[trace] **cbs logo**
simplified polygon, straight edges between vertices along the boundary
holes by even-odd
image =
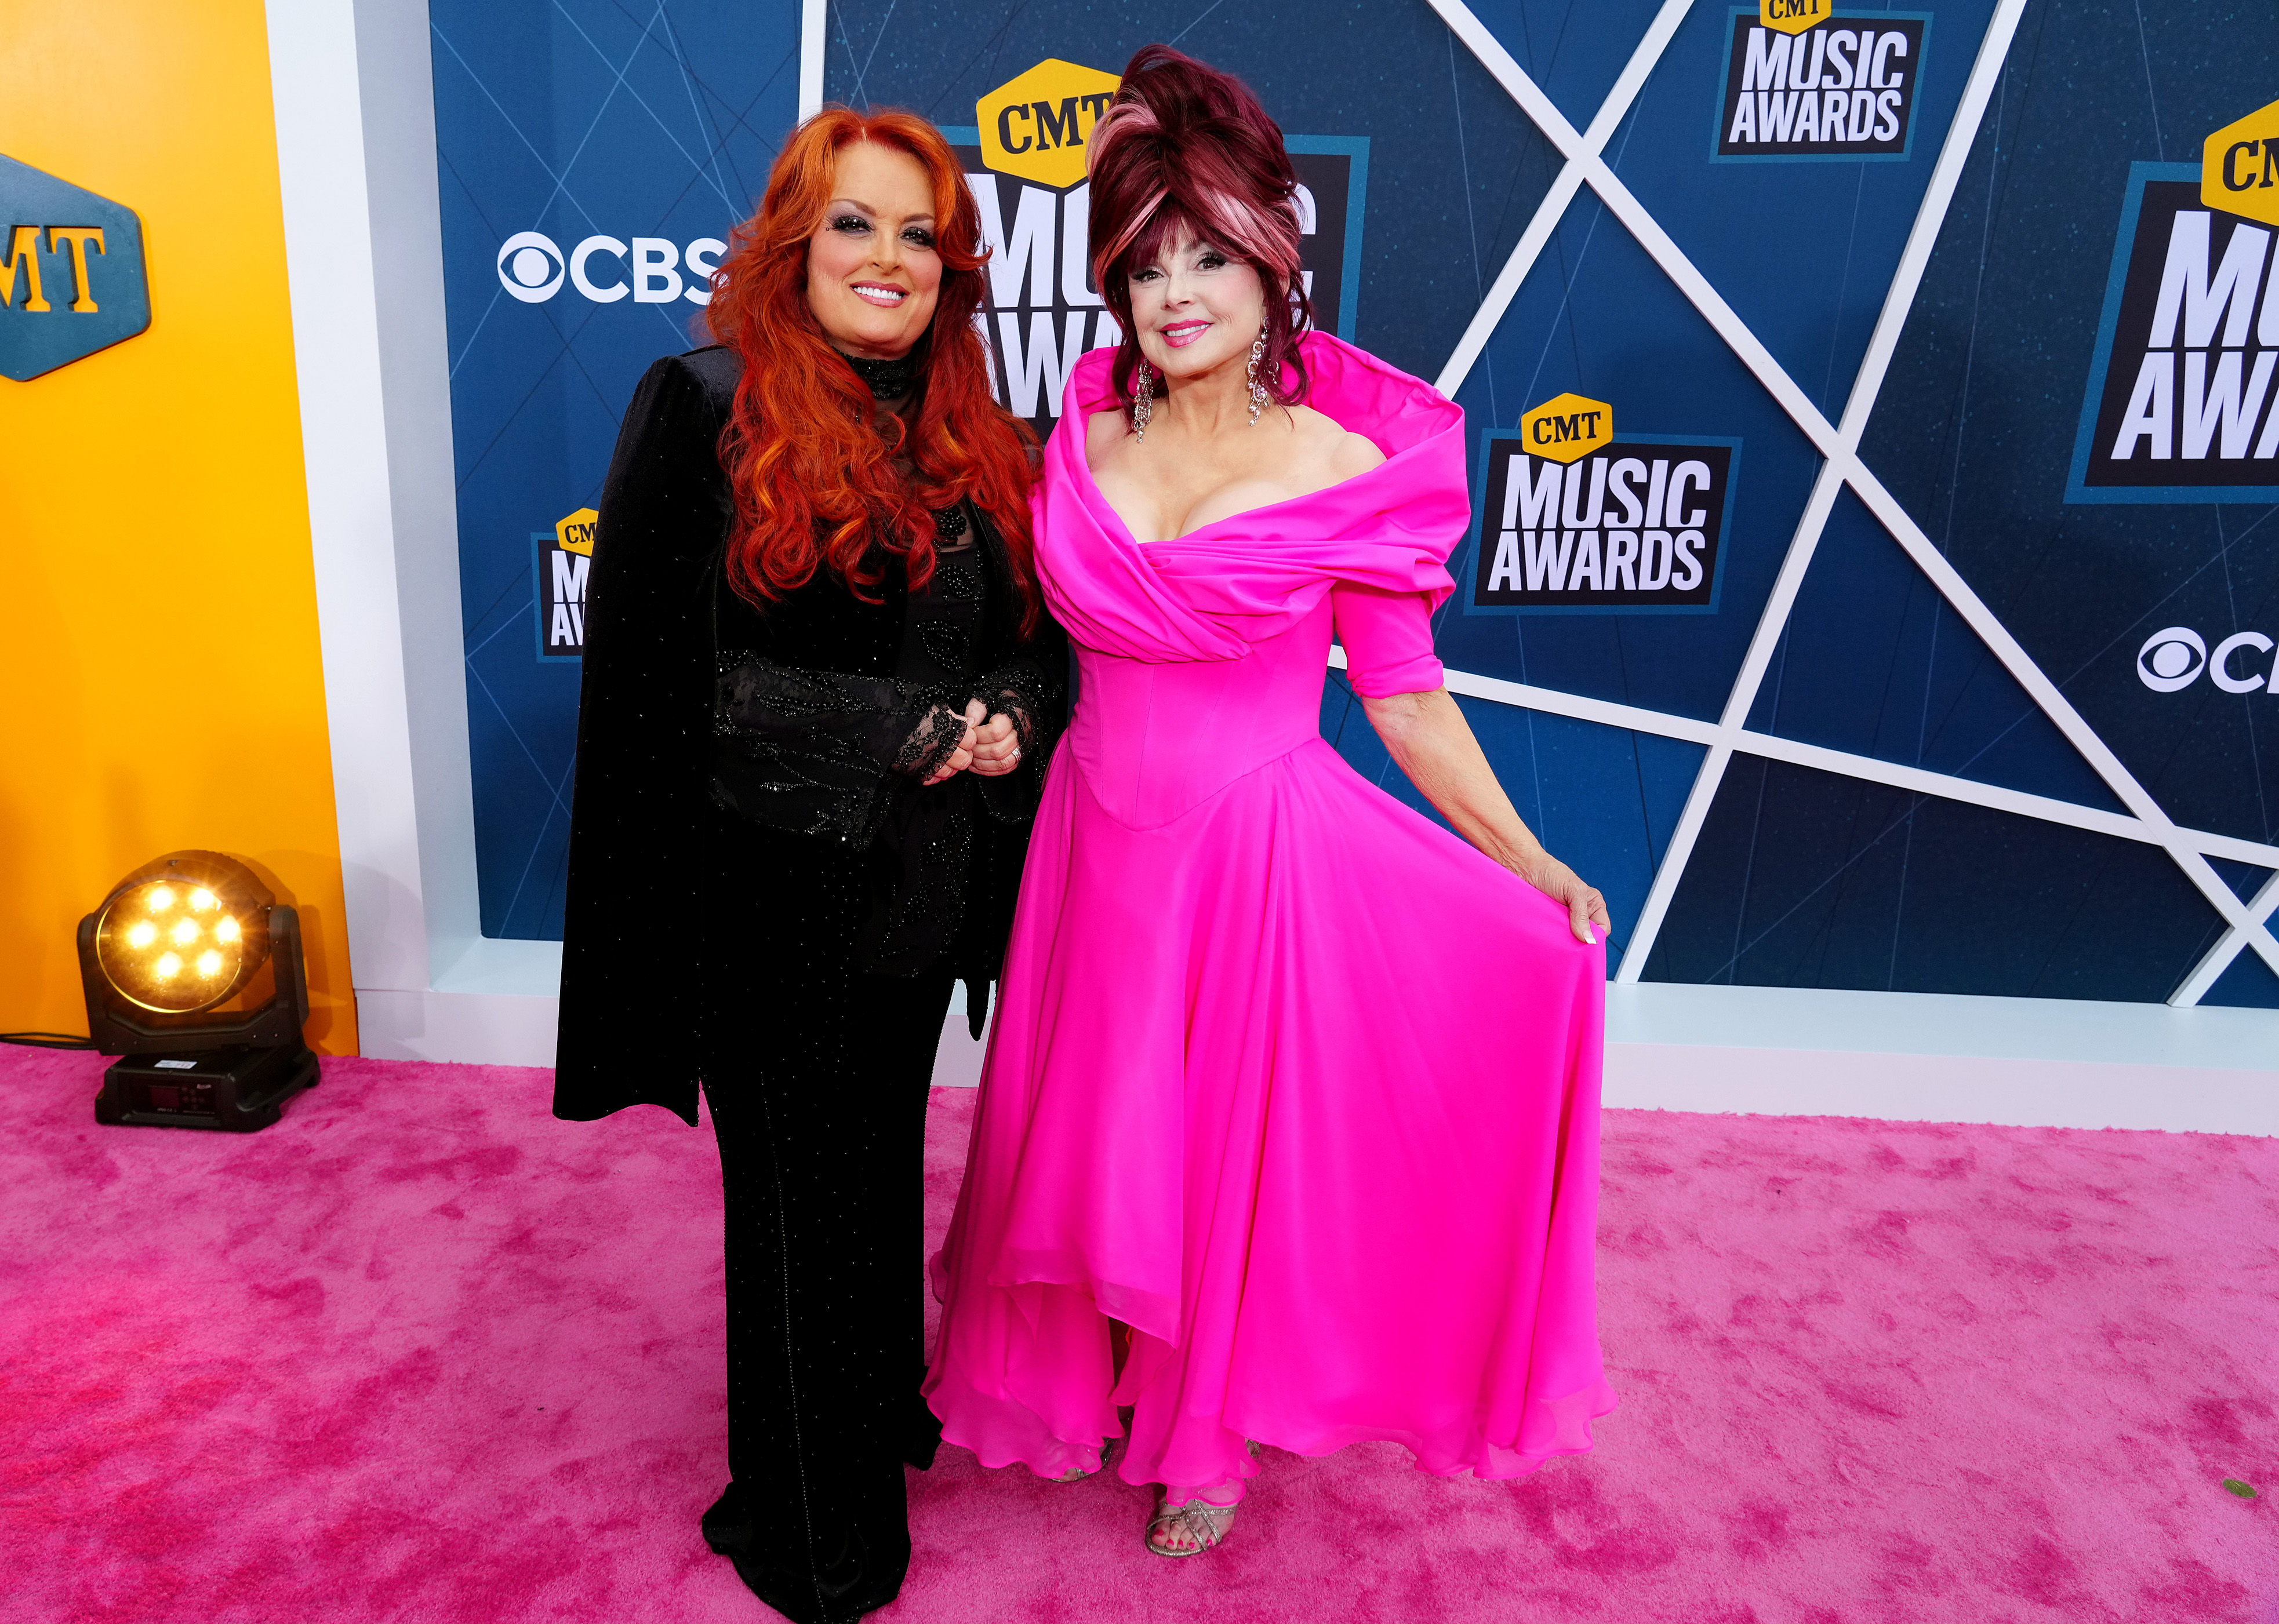
[[[495,269],[502,288],[510,296],[524,303],[541,303],[556,296],[566,280],[591,302],[610,304],[631,296],[636,303],[664,303],[683,298],[700,306],[710,303],[712,276],[727,244],[710,236],[691,241],[685,249],[667,239],[635,236],[628,241],[601,234],[587,237],[566,255],[543,234],[527,230],[510,236],[499,247]]]
[[[2275,649],[2274,639],[2257,632],[2241,632],[2226,638],[2211,650],[2199,634],[2190,627],[2172,626],[2155,632],[2141,646],[2137,660],[2137,671],[2143,685],[2157,693],[2174,693],[2188,687],[2206,670],[2214,685],[2226,693],[2245,693],[2260,690],[2279,693],[2279,662],[2267,670],[2243,671],[2237,669],[2243,651],[2268,655]]]

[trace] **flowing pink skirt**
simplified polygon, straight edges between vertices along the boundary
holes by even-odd
[[[958,1211],[932,1275],[946,1312],[925,1391],[948,1437],[994,1467],[1020,1461],[1049,1476],[1092,1465],[1131,1406],[1125,1480],[1206,1485],[1253,1473],[1246,1439],[1314,1455],[1365,1438],[1399,1441],[1431,1472],[1508,1478],[1592,1445],[1591,1420],[1614,1408],[1596,1334],[1593,1260],[1605,953],[1573,938],[1563,908],[1362,779],[1317,738],[1266,762],[1161,826],[1134,830],[1104,811],[1070,749],[1054,762],[1030,855]],[[1110,1320],[1132,1328],[1129,1360],[1115,1373]]]

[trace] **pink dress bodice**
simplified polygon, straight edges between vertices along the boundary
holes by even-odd
[[[1068,384],[1069,425],[1053,438],[1038,502],[1037,549],[1047,600],[1078,645],[1079,700],[1067,742],[1104,809],[1131,828],[1153,827],[1173,819],[1240,777],[1315,738],[1333,619],[1358,690],[1370,696],[1440,686],[1426,614],[1454,589],[1443,563],[1451,527],[1464,523],[1462,412],[1338,340],[1314,334],[1305,349],[1313,395],[1339,421],[1363,424],[1386,462],[1330,490],[1231,516],[1173,540],[1139,544],[1101,494],[1086,462],[1084,425],[1093,412],[1117,407],[1109,392],[1109,351],[1093,351]]]
[[[1327,597],[1303,618],[1232,663],[1140,660],[1079,648],[1079,699],[1065,745],[1083,769],[1090,791],[1108,814],[1131,829],[1152,828],[1169,823],[1258,767],[1318,739],[1320,707],[1332,626],[1332,601]],[[1352,617],[1340,595],[1335,621],[1349,645],[1359,640],[1346,623]],[[1393,624],[1404,633],[1423,617],[1404,616]],[[1435,659],[1431,678],[1418,687],[1440,686]]]

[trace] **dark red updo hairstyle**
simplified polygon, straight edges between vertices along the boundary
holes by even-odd
[[[1140,351],[1133,324],[1128,277],[1185,235],[1201,240],[1252,265],[1266,292],[1266,343],[1259,375],[1279,404],[1301,402],[1308,384],[1297,342],[1313,321],[1301,272],[1301,232],[1296,180],[1279,127],[1244,82],[1160,43],[1140,49],[1124,70],[1120,90],[1089,138],[1090,249],[1095,285],[1124,332],[1111,374],[1118,397],[1130,398]]]
[[[1035,630],[1039,607],[1030,524],[1032,432],[993,401],[989,360],[971,318],[983,300],[985,258],[978,211],[948,143],[930,122],[893,109],[866,115],[833,105],[801,125],[781,149],[756,214],[735,228],[705,316],[711,336],[740,354],[746,365],[717,449],[736,503],[727,573],[739,594],[764,608],[827,570],[872,601],[886,576],[879,548],[900,556],[913,590],[930,580],[935,563],[933,510],[969,497],[994,521],[1009,549],[1024,639]],[[914,158],[928,174],[934,203],[936,248],[944,267],[933,319],[914,349],[923,392],[913,422],[891,419],[886,440],[874,428],[871,391],[826,339],[806,299],[808,250],[832,197],[839,151],[856,141],[893,148]],[[893,467],[895,457],[908,458],[914,473],[907,481]]]

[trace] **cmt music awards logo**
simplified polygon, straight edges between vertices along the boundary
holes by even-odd
[[[533,532],[532,539],[536,550],[537,613],[539,652],[541,658],[582,656],[587,588],[598,513],[594,508],[581,508],[560,519],[552,531]]]
[[[1088,262],[1089,189],[1085,179],[1086,142],[1121,83],[1116,74],[1048,58],[984,96],[976,105],[977,126],[947,130],[977,202],[990,256],[986,305],[974,318],[995,357],[996,397],[1047,436],[1062,413],[1066,379],[1085,351],[1119,344],[1123,333],[1092,281]],[[1285,142],[1300,182],[1302,272],[1319,326],[1349,339],[1353,332],[1368,157],[1367,138],[1287,135]]]
[[[1909,150],[1929,13],[1836,11],[1828,0],[1761,0],[1756,11],[1733,11],[1723,78],[1724,90],[1715,155],[1720,158],[1902,158]]]
[[[1491,431],[1485,436],[1472,609],[1489,610],[1592,612],[1715,612],[1722,539],[1729,526],[1739,440],[1666,435],[1617,440],[1610,404],[1565,393],[1524,414],[1518,433]]]
[[[2273,228],[2279,226],[2279,101],[2207,135],[2199,165],[2133,164],[2065,497],[2075,502],[2269,502],[2279,497],[2279,254],[2273,251]]]
[[[26,382],[145,331],[150,319],[139,218],[133,211],[100,195],[11,158],[0,156],[0,376]]]

